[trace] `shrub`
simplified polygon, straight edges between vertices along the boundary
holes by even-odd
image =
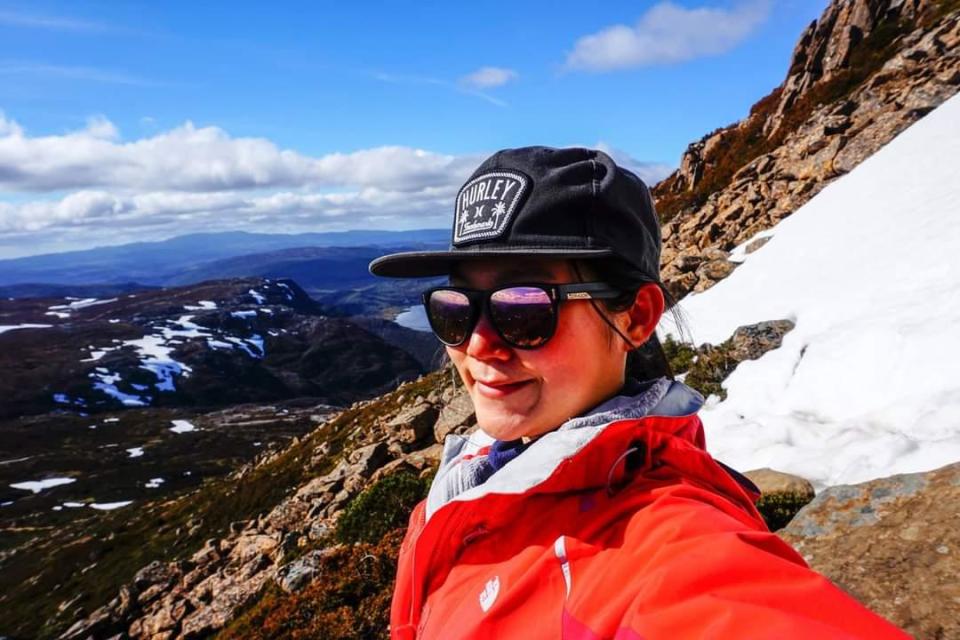
[[[773,532],[786,526],[800,510],[804,506],[813,499],[798,493],[776,493],[762,496],[756,505],[758,510],[763,517],[768,527]]]
[[[680,374],[688,371],[693,363],[693,359],[697,354],[697,350],[688,344],[674,340],[672,336],[667,336],[662,342],[663,349],[671,370],[675,374]]]
[[[726,392],[721,385],[723,380],[725,380],[736,367],[739,362],[732,355],[732,347],[729,340],[716,347],[705,345],[701,348],[697,361],[693,363],[684,379],[684,383],[700,392],[705,397],[716,394],[721,400],[726,399]]]
[[[305,640],[309,638],[322,638],[330,640],[363,640],[388,637],[389,612],[396,569],[396,560],[404,533],[403,528],[388,532],[376,545],[364,543],[333,548],[323,559],[318,573],[321,577],[299,592],[288,595],[273,585],[266,590],[255,605],[231,623],[217,637],[223,640]]]
[[[405,527],[413,507],[425,496],[429,486],[426,481],[408,472],[401,472],[385,477],[356,497],[346,508],[337,523],[335,538],[341,542],[348,543],[364,542],[376,543],[388,532],[396,528]]]

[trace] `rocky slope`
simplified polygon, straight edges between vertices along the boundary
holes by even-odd
[[[274,587],[294,591],[308,584],[316,571],[318,556],[329,555],[336,546],[337,520],[363,491],[382,479],[429,472],[439,457],[438,437],[475,426],[471,404],[450,385],[450,371],[442,371],[404,385],[377,400],[356,403],[281,450],[264,453],[254,462],[167,505],[159,505],[125,526],[137,532],[135,539],[117,539],[112,553],[152,559],[152,563],[128,568],[122,588],[115,581],[110,603],[91,612],[91,605],[106,595],[103,589],[125,569],[102,566],[101,550],[86,550],[93,562],[77,563],[53,590],[37,608],[36,561],[47,550],[89,545],[90,531],[68,529],[37,548],[35,544],[11,550],[0,562],[3,575],[11,580],[0,599],[0,630],[14,637],[56,636],[70,626],[63,637],[96,638],[115,636],[152,638],[205,637],[227,625],[240,611]],[[402,527],[412,502],[408,502],[391,527]],[[134,545],[149,546],[150,554],[134,554]],[[32,616],[27,613],[34,606],[42,613]],[[359,519],[361,528],[368,528],[366,517]],[[25,581],[16,587],[18,577]]]
[[[707,289],[737,266],[726,259],[731,251],[792,213],[835,179],[845,174],[917,120],[960,90],[960,4],[953,0],[850,0],[833,2],[799,38],[785,82],[753,107],[749,116],[738,123],[718,130],[687,147],[678,170],[654,188],[658,209],[664,220],[662,266],[664,279],[676,297]]]

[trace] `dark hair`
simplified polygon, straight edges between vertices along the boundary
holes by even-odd
[[[584,271],[590,274],[590,278],[604,282],[623,292],[619,297],[600,301],[608,311],[613,313],[625,311],[633,305],[638,291],[645,284],[656,284],[663,294],[665,302],[665,311],[670,313],[682,341],[687,333],[685,322],[677,305],[677,301],[659,278],[653,279],[629,263],[619,258],[605,258],[595,260],[574,262],[574,269],[578,275]],[[625,370],[625,377],[643,381],[664,376],[672,380],[674,375],[668,359],[655,330],[646,342],[637,346],[628,354]],[[596,310],[601,313],[595,303]]]

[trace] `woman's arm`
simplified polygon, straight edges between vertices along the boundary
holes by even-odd
[[[902,639],[910,637],[812,570],[790,546],[773,533],[749,529],[714,504],[714,496],[698,499],[699,490],[687,486],[661,495],[654,504],[639,512],[626,533],[623,549],[628,562],[636,563],[635,595],[616,638],[731,638],[824,639],[837,638]]]

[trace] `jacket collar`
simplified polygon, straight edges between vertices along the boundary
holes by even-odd
[[[600,436],[614,423],[635,422],[646,417],[687,418],[649,422],[658,430],[666,430],[670,436],[682,438],[701,450],[704,446],[702,427],[695,415],[704,402],[699,393],[682,383],[662,377],[644,382],[630,381],[621,392],[583,415],[567,421],[557,429],[542,436],[533,442],[511,463],[496,473],[489,469],[484,454],[485,448],[492,440],[481,432],[468,437],[448,435],[440,467],[428,497],[426,514],[428,518],[448,502],[474,500],[490,493],[521,494],[541,485],[566,461],[575,456]],[[617,457],[625,448],[626,443],[612,443],[613,458]],[[577,479],[570,478],[571,482],[592,482],[586,477]]]

